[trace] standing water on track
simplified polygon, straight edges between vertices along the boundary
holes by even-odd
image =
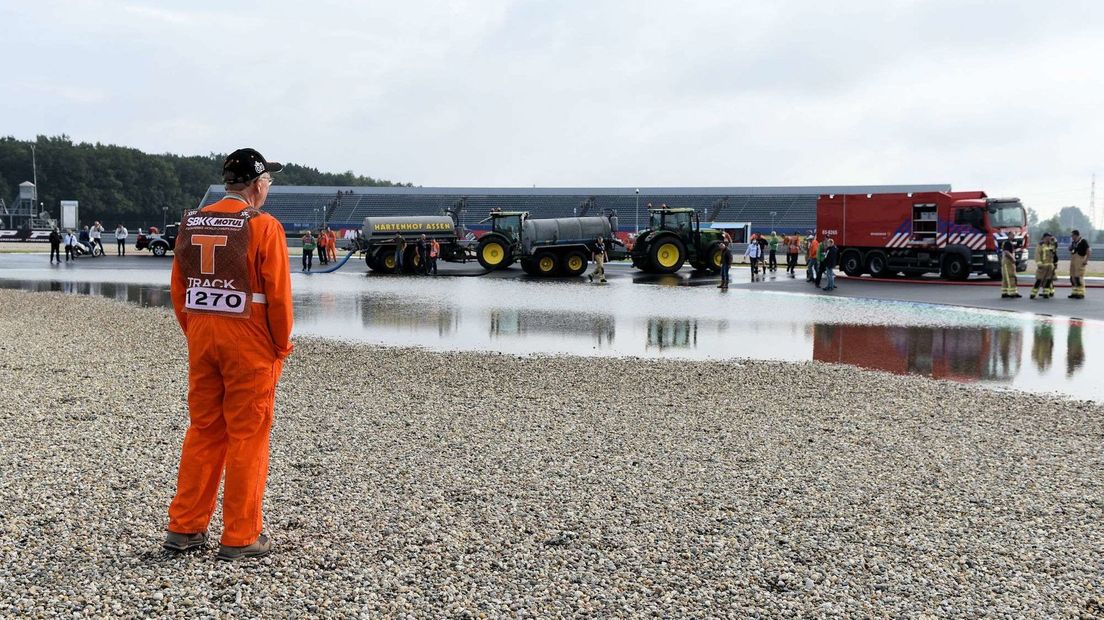
[[[1104,402],[1104,386],[1092,379],[1104,369],[1085,352],[1102,350],[1104,330],[1099,322],[910,303],[740,290],[721,293],[712,288],[617,285],[599,286],[580,281],[553,281],[471,278],[381,277],[349,272],[317,277],[294,274],[295,334],[373,343],[386,346],[413,346],[436,350],[479,350],[518,354],[555,354],[834,362],[891,372],[1069,395]],[[148,306],[171,306],[165,271],[69,272],[70,280],[0,280],[0,287],[36,291],[55,291],[102,296]],[[96,277],[124,281],[98,282]]]

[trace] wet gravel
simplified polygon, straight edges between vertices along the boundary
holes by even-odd
[[[1099,617],[1104,614],[1104,412],[1098,405],[817,364],[706,362],[444,353],[300,339],[278,389],[265,519],[277,552],[264,560],[229,565],[215,561],[213,548],[177,557],[159,550],[186,422],[184,341],[168,311],[55,293],[0,292],[0,617],[643,617]],[[89,342],[112,343],[81,354]]]

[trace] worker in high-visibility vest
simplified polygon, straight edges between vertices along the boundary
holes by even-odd
[[[820,243],[813,235],[809,235],[806,247],[807,277],[807,282],[813,282],[817,279],[818,265],[818,256]]]
[[[435,238],[431,240],[429,248],[429,260],[427,266],[427,273],[434,275],[438,275],[437,266],[437,260],[440,255],[440,242]]]
[[[273,422],[275,389],[285,359],[294,348],[290,340],[293,319],[289,261],[284,228],[276,218],[260,210],[266,200],[273,173],[282,170],[282,164],[267,161],[254,149],[239,149],[226,158],[222,171],[227,193],[222,200],[185,215],[180,225],[171,277],[171,294],[176,317],[187,339],[189,368],[188,402],[190,422],[182,448],[176,492],[168,511],[169,521],[163,547],[177,552],[206,546],[209,523],[216,508],[219,485],[223,483],[223,525],[218,559],[230,560],[264,556],[271,551],[271,542],[263,532],[262,508],[269,458],[269,434]]]
[[[798,258],[800,251],[800,239],[799,235],[795,234],[786,237],[787,259],[787,272],[791,278],[795,277]]]
[[[327,238],[327,245],[326,243],[328,261],[337,261],[336,246],[337,238],[336,233],[328,225],[325,229],[325,233]]]
[[[1036,269],[1036,280],[1030,294],[1030,298],[1034,299],[1041,293],[1042,298],[1047,299],[1053,297],[1054,290],[1053,286],[1056,264],[1056,253],[1057,247],[1052,233],[1044,233],[1036,249],[1035,255]]]
[[[1002,298],[1019,298],[1023,296],[1018,293],[1017,285],[1015,247],[1013,243],[1010,239],[1006,239],[1001,246],[1002,295]]]

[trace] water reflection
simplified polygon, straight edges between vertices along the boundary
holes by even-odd
[[[489,312],[489,335],[493,337],[539,335],[572,336],[570,337],[589,336],[595,345],[601,348],[612,344],[616,333],[615,320],[613,316],[605,314],[574,313],[534,310],[506,309],[494,309]]]
[[[679,274],[656,274],[634,273],[632,277],[633,284],[646,284],[663,286],[668,287],[689,286],[692,278],[685,277]]]
[[[1104,348],[1104,329],[1096,322],[880,302],[738,292],[723,295],[688,285],[681,288],[616,286],[590,287],[464,279],[435,280],[433,287],[406,279],[335,278],[293,279],[295,302],[295,334],[444,350],[487,350],[517,354],[548,353],[725,359],[737,357],[794,361],[818,360],[902,374],[913,374],[965,382],[983,382],[1040,391],[1057,391],[1104,401],[1104,382],[1091,380],[1104,372],[1104,364],[1086,353]],[[147,306],[172,307],[167,285],[36,280],[0,280],[0,287],[99,296]],[[671,285],[683,279],[651,276],[656,281]]]
[[[69,294],[100,296],[144,306],[172,307],[171,293],[168,286],[136,285],[123,283],[66,281],[14,281],[0,280],[0,288],[16,289],[32,292],[57,292]]]
[[[665,318],[647,319],[647,349],[655,349],[662,351],[673,348],[696,348],[698,340],[698,320],[680,320]]]
[[[382,297],[359,298],[359,311],[362,324],[367,328],[378,327],[407,330],[428,329],[436,332],[440,338],[457,332],[460,320],[458,311],[450,306],[433,303],[412,301],[392,296],[380,296]]]
[[[1013,379],[1019,370],[1023,330],[1008,327],[990,328],[937,328],[922,326],[892,326],[816,324],[814,328],[814,345],[813,358],[818,361],[841,363],[900,374],[918,374],[936,378],[964,381],[982,380],[1003,382]]]
[[[1072,319],[1069,326],[1067,338],[1067,364],[1066,377],[1070,378],[1079,371],[1085,361],[1085,352],[1083,344],[1083,321],[1076,319]]]
[[[1034,335],[1032,345],[1032,358],[1038,371],[1045,373],[1051,367],[1052,363],[1054,343],[1053,330],[1053,325],[1048,321],[1041,321],[1034,327]]]

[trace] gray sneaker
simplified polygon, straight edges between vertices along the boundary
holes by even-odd
[[[250,545],[238,547],[234,547],[221,545],[216,559],[227,561],[232,561],[250,558],[261,558],[267,556],[272,551],[272,544],[269,538],[265,534],[261,534],[255,542]]]
[[[182,552],[206,546],[208,540],[208,536],[207,532],[203,532],[190,534],[184,534],[169,531],[166,536],[162,546],[166,549],[172,551]]]

